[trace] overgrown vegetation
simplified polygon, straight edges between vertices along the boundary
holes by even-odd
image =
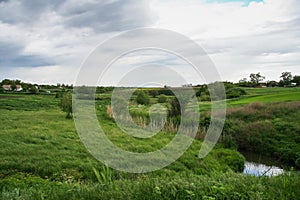
[[[299,167],[296,161],[300,156],[300,127],[298,122],[300,114],[300,102],[288,102],[282,103],[270,103],[266,104],[260,103],[252,103],[242,107],[230,108],[227,112],[227,118],[223,134],[232,137],[232,141],[237,144],[239,149],[250,151],[270,156],[278,160],[287,165],[295,167]]]
[[[5,98],[0,98],[0,118],[1,122],[0,143],[0,199],[7,199],[295,199],[299,198],[300,176],[298,171],[289,171],[277,177],[257,177],[241,174],[243,170],[245,159],[236,149],[241,149],[267,155],[298,170],[300,164],[299,133],[300,93],[298,88],[239,88],[228,83],[225,87],[227,95],[241,92],[240,96],[232,95],[233,100],[228,100],[228,116],[220,142],[208,156],[202,159],[197,158],[210,121],[209,114],[210,103],[206,102],[199,102],[201,114],[200,128],[197,137],[191,146],[178,160],[162,170],[145,174],[127,174],[112,169],[100,163],[89,154],[78,137],[72,120],[65,120],[65,114],[59,105],[69,93],[65,92],[57,98],[53,95],[37,95],[5,94]],[[110,140],[121,148],[133,152],[150,152],[162,148],[172,140],[174,136],[171,132],[176,132],[176,127],[180,121],[180,112],[168,116],[172,118],[161,132],[148,139],[135,138],[125,134],[119,129],[112,117],[112,110],[110,106],[110,93],[113,88],[101,88],[101,93],[96,95],[96,113],[102,127]],[[161,89],[141,89],[149,98],[149,104],[138,105],[136,101],[137,93],[128,105],[131,117],[146,119],[141,125],[149,123],[149,110],[153,104],[159,103],[170,111],[174,107],[172,112],[180,111],[173,93],[167,88]],[[84,100],[91,93],[82,92]],[[120,103],[123,107],[115,110],[126,108],[128,104]],[[70,103],[70,95],[67,99]],[[193,107],[187,109],[199,109]]]

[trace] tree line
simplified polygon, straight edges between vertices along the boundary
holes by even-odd
[[[242,87],[256,87],[260,86],[273,87],[282,87],[299,86],[300,84],[300,77],[299,75],[295,75],[293,76],[291,72],[282,72],[281,77],[280,75],[280,80],[279,82],[272,80],[271,81],[269,80],[265,82],[262,82],[265,80],[265,76],[261,75],[259,71],[258,73],[251,73],[249,77],[249,79],[245,78],[241,79],[238,83],[239,86]]]

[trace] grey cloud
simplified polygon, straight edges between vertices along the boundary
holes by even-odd
[[[47,12],[54,12],[62,17],[62,24],[68,27],[75,27],[79,28],[84,27],[89,27],[101,32],[120,31],[148,25],[152,23],[152,19],[149,6],[147,0],[135,1],[137,0],[119,1],[111,1],[107,0],[97,1],[83,1],[67,0],[63,1],[57,0],[50,1],[32,0],[23,1],[19,0],[12,0],[8,1],[4,1],[0,2],[0,21],[11,24],[23,24],[28,25],[37,22],[41,19],[41,16]]]
[[[111,32],[136,28],[147,25],[151,22],[150,18],[150,9],[147,0],[136,1],[132,0],[125,1],[105,0],[98,1],[72,0],[54,0],[50,1],[32,0],[28,0],[24,1],[20,0],[0,0],[0,24],[3,23],[9,24],[17,30],[23,31],[30,30],[39,31],[39,27],[44,28],[51,23],[51,28],[57,25],[63,30],[70,30],[70,28],[80,29],[84,27],[89,27],[95,30],[95,36]],[[71,58],[64,55],[58,55],[55,57],[46,57],[37,53],[33,55],[26,55],[22,54],[22,50],[33,41],[28,39],[24,32],[24,45],[11,39],[7,42],[7,38],[0,38],[0,67],[31,66],[40,66],[58,63],[57,57],[62,56],[64,61]],[[59,20],[52,22],[48,22],[46,18],[42,18],[43,15],[48,13],[57,15]],[[63,39],[52,45],[59,49],[64,48]],[[47,36],[51,41],[55,37],[50,30]],[[74,35],[74,41],[78,37]],[[47,21],[41,21],[42,19]]]
[[[13,67],[33,67],[40,66],[53,65],[54,63],[48,58],[42,57],[44,56],[34,55],[26,55],[22,54],[22,52],[23,46],[12,43],[2,42],[0,40],[0,68]]]
[[[11,24],[27,24],[27,25],[35,22],[39,20],[41,15],[48,10],[55,10],[63,1],[56,0],[50,1],[30,0],[26,1],[18,0],[8,0],[0,2],[0,21]]]
[[[58,11],[61,15],[65,17],[65,21],[68,26],[75,27],[90,27],[98,31],[105,32],[116,31],[120,31],[149,25],[152,21],[151,18],[150,9],[148,5],[148,2],[144,0],[140,1],[129,0],[127,1],[108,1],[86,2],[79,4],[68,2],[61,6]]]

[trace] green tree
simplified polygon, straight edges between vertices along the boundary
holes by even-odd
[[[201,85],[196,93],[196,96],[199,97],[205,95],[209,95],[209,93],[207,85]]]
[[[291,85],[292,79],[293,78],[291,72],[282,72],[281,76],[279,77],[281,78],[280,82],[281,82],[283,86],[287,86]]]
[[[260,82],[264,80],[266,78],[259,73],[261,72],[259,72],[255,74],[253,73],[251,73],[249,77],[250,77],[250,80],[253,85],[254,86],[258,86]]]
[[[172,97],[171,106],[169,110],[169,117],[171,117],[180,116],[181,114],[181,107],[179,102],[177,98],[175,96],[173,99]]]
[[[251,82],[246,79],[248,78],[243,78],[239,80],[238,85],[238,86],[243,87],[251,87],[252,83]]]
[[[29,92],[32,94],[38,94],[39,92],[38,86],[34,85],[33,85],[29,88]]]
[[[148,95],[143,91],[141,90],[142,91],[138,91],[137,94],[136,101],[138,104],[147,105],[150,103],[150,99]]]
[[[14,91],[16,90],[16,85],[15,81],[12,81],[11,86],[11,90]]]
[[[4,85],[9,85],[13,82],[12,81],[8,79],[3,79],[5,80],[2,80],[1,84]]]
[[[295,82],[298,87],[300,84],[300,76],[296,75],[297,76],[294,76],[292,81],[294,84]]]
[[[60,106],[62,110],[62,111],[66,112],[66,118],[71,118],[72,116],[72,94],[69,92],[67,92],[63,94],[61,98],[60,105]]]
[[[149,93],[153,98],[157,98],[156,97],[158,94],[158,90],[154,89],[153,89],[149,91]]]
[[[188,103],[190,98],[189,96],[182,93],[177,96],[173,98],[172,98],[170,107],[169,112],[169,117],[173,117],[180,116],[182,111],[184,112]]]

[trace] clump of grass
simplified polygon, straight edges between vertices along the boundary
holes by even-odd
[[[113,180],[113,171],[106,165],[102,166],[100,173],[96,168],[92,167],[94,168],[92,168],[95,175],[99,184],[104,186],[108,186],[113,184],[114,183]]]

